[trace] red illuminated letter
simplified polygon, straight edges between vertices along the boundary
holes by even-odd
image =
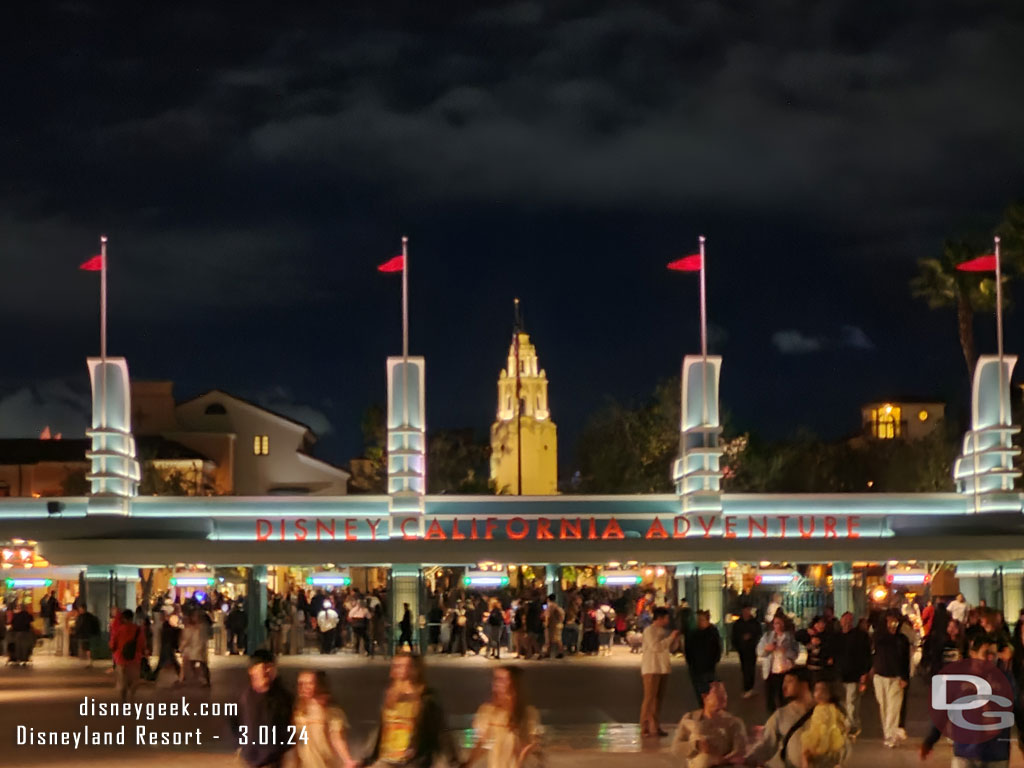
[[[257,519],[256,524],[256,537],[257,541],[263,541],[268,540],[273,530],[273,525],[270,520],[262,519]]]
[[[295,526],[297,530],[295,537],[296,541],[304,541],[308,535],[308,531],[306,525],[306,519],[300,518],[295,521]]]
[[[847,538],[860,538],[859,527],[859,516],[851,516],[847,518]]]
[[[414,540],[418,538],[418,531],[411,534],[407,532],[406,527],[409,522],[417,522],[417,518],[411,517],[403,519],[400,525],[400,532],[402,535],[403,540]]]
[[[452,525],[452,540],[466,540],[466,535],[460,532],[458,526],[458,519],[454,517]]]
[[[651,525],[645,535],[645,539],[665,539],[669,538],[667,532],[657,516],[655,517]]]
[[[324,524],[320,518],[317,518],[316,523],[316,540],[321,541],[321,533],[329,533],[330,540],[335,540],[335,519],[331,519],[329,528]]]
[[[349,518],[345,520],[345,541],[354,541],[358,538],[356,529],[357,523],[355,519]]]
[[[580,519],[576,517],[575,522],[562,518],[560,521],[560,530],[559,539],[582,539],[582,528]]]
[[[787,535],[787,525],[788,515],[779,515],[778,518],[780,522],[780,536],[785,539]]]
[[[736,538],[737,536],[735,530],[735,518],[727,515],[724,519],[724,534],[725,538]]]
[[[615,517],[610,518],[601,538],[604,539],[623,539],[625,538],[622,530]]]
[[[748,537],[753,539],[755,526],[759,531],[762,538],[767,538],[768,534],[768,525],[766,517],[762,517],[760,523],[757,523],[755,516],[748,519]]]
[[[685,538],[688,534],[690,530],[691,524],[690,520],[684,516],[676,516],[674,519],[674,523],[673,538]],[[682,529],[679,523],[683,523]]]
[[[498,522],[497,518],[490,517],[486,518],[484,540],[493,540],[493,534],[497,527]]]
[[[804,516],[798,516],[798,525],[799,533],[801,538],[811,538],[815,532],[816,523],[814,516],[808,516],[810,523],[810,529],[805,531]]]
[[[435,539],[445,540],[447,537],[440,525],[439,521],[433,520],[429,525],[424,538],[428,540]]]
[[[371,540],[376,542],[377,538],[377,528],[381,521],[380,519],[373,520],[368,518],[366,520],[370,528],[371,532]]]
[[[714,522],[713,518],[706,522],[703,516],[698,516],[698,520],[703,530],[703,538],[710,538],[711,534],[711,528]]]
[[[837,538],[838,536],[836,529],[837,518],[833,516],[826,516],[824,522],[824,538]]]
[[[506,538],[513,540],[523,540],[528,534],[529,525],[526,520],[520,517],[513,517],[506,522]],[[521,530],[515,531],[513,529],[513,524],[522,525]]]
[[[537,527],[536,538],[539,540],[547,540],[554,539],[554,536],[550,528],[550,520],[546,518],[538,518],[537,523]]]

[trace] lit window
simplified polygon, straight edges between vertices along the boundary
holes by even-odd
[[[269,455],[269,436],[265,435],[255,435],[253,446],[254,455]]]
[[[901,408],[887,404],[882,407],[871,411],[871,426],[872,436],[878,439],[893,439],[901,436]]]

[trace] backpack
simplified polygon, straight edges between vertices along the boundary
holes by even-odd
[[[133,661],[137,651],[137,643],[140,630],[137,626],[133,639],[126,643],[124,645],[121,650],[121,654],[124,661]]]
[[[615,627],[615,621],[609,612],[605,612],[604,615],[602,625],[605,630],[613,630]]]

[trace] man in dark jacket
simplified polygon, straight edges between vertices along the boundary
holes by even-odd
[[[706,691],[709,683],[715,679],[715,668],[721,657],[722,650],[721,639],[717,628],[710,623],[710,611],[703,610],[697,612],[697,628],[686,638],[685,647],[686,659],[697,702],[701,702],[702,693]]]
[[[874,640],[875,648],[872,667],[874,688],[879,707],[885,747],[896,747],[902,740],[899,730],[899,714],[906,688],[909,684],[910,658],[910,650],[908,638],[899,630],[900,614],[890,613],[884,618],[884,623],[876,629]]]
[[[811,674],[813,682],[832,678],[832,666],[834,662],[833,652],[831,647],[832,635],[827,631],[825,618],[819,615],[814,617],[807,628],[796,633],[796,640],[805,646],[807,653],[805,665]]]
[[[866,689],[868,677],[872,667],[871,640],[867,632],[857,626],[852,613],[846,612],[840,618],[840,632],[831,637],[836,672],[844,690],[845,711],[849,719],[851,736],[858,736],[861,730],[859,711],[859,704],[861,696]]]
[[[87,666],[92,667],[92,647],[101,634],[100,624],[96,616],[88,611],[85,602],[80,601],[76,607],[76,617],[74,629],[74,637],[77,645],[76,650],[78,657],[87,659]]]
[[[743,698],[749,698],[755,695],[754,688],[757,657],[756,650],[761,634],[761,624],[753,615],[751,605],[742,605],[740,618],[733,622],[731,629],[731,646],[737,651],[740,660],[744,689]]]
[[[282,763],[287,752],[292,746],[288,728],[292,722],[293,696],[277,678],[277,670],[273,655],[266,649],[257,649],[250,658],[249,685],[239,699],[237,715],[232,717],[232,727],[237,736],[241,757],[246,765],[256,768],[278,768]],[[263,736],[259,730],[264,727]],[[276,732],[276,742],[272,737]]]

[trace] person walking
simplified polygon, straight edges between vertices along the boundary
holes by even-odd
[[[565,615],[565,611],[558,605],[555,594],[549,594],[547,600],[547,608],[545,612],[544,619],[546,642],[543,653],[545,658],[549,658],[553,651],[557,658],[563,658],[564,652],[562,637]]]
[[[473,720],[473,730],[476,740],[468,757],[462,764],[465,768],[472,766],[486,753],[486,768],[521,768],[529,758],[540,759],[540,718],[537,710],[527,704],[522,685],[522,671],[521,667],[503,666],[495,669],[492,676],[491,699],[478,709]]]
[[[488,640],[488,657],[496,659],[500,659],[500,651],[502,634],[504,629],[504,616],[500,601],[496,598],[491,598],[485,621],[485,630]]]
[[[721,637],[717,628],[711,624],[710,611],[700,609],[697,613],[697,628],[685,639],[685,655],[692,685],[694,689],[696,701],[700,705],[702,693],[715,677],[716,666],[722,655]]]
[[[884,624],[876,630],[874,638],[874,655],[872,665],[872,675],[874,689],[880,712],[884,746],[891,748],[896,747],[903,739],[899,727],[899,717],[906,687],[909,683],[910,671],[910,647],[906,635],[899,631],[900,615],[889,612],[885,617]]]
[[[134,694],[140,679],[142,658],[148,655],[145,634],[140,626],[134,623],[134,615],[132,610],[126,609],[121,614],[116,630],[112,635],[111,642],[115,667],[115,688],[121,703],[134,701]]]
[[[743,685],[743,698],[750,698],[755,695],[754,687],[755,683],[757,660],[757,648],[761,633],[761,624],[753,615],[752,606],[744,604],[741,608],[741,616],[732,623],[730,633],[731,645],[738,653],[741,669]]]
[[[231,725],[241,747],[238,754],[242,762],[252,768],[280,768],[292,746],[290,739],[279,736],[288,733],[288,727],[292,724],[293,696],[283,685],[278,677],[274,656],[270,651],[262,648],[256,650],[250,658],[248,670],[249,684],[239,700],[236,714],[231,716]],[[260,734],[274,733],[276,728],[277,739],[261,738]]]
[[[433,692],[427,687],[424,677],[422,657],[402,653],[395,656],[391,666],[389,683],[380,712],[379,728],[370,754],[362,761],[362,765],[377,768],[430,768],[439,756],[457,765],[461,762],[454,742],[447,728],[443,711]]]
[[[957,593],[955,599],[947,606],[947,610],[952,619],[958,621],[961,625],[965,624],[971,607],[967,602],[963,593]]]
[[[969,743],[954,741],[952,768],[1006,768],[1010,765],[1011,737],[1011,728],[1007,727],[999,732],[989,734],[989,738],[982,740],[973,740]],[[991,669],[995,664],[998,651],[998,643],[992,638],[986,635],[976,635],[971,641],[968,651],[969,658],[978,662]],[[919,754],[922,761],[926,760],[934,747],[943,734],[934,724],[920,747]],[[972,696],[977,692],[974,684],[965,684],[962,693]],[[1021,722],[1018,718],[1018,745],[1024,752],[1024,736],[1021,732]],[[1007,681],[1013,687],[1016,699],[1017,688],[1008,674]],[[957,700],[959,696],[953,695],[950,700]],[[948,691],[945,696],[951,697]]]
[[[409,603],[403,603],[403,614],[399,624],[399,628],[400,632],[396,652],[401,651],[405,648],[408,648],[409,652],[413,652],[412,639],[412,615]]]
[[[80,601],[76,607],[76,616],[74,634],[77,646],[77,655],[87,660],[86,667],[92,667],[92,651],[100,636],[101,632],[99,621],[96,616],[88,611],[86,603]]]
[[[653,737],[669,735],[660,726],[660,711],[667,687],[667,682],[671,669],[670,647],[679,635],[679,629],[668,631],[669,613],[667,608],[659,607],[654,610],[651,624],[644,630],[642,642],[641,673],[643,685],[643,698],[640,716],[641,735],[645,737]]]
[[[757,647],[757,655],[762,661],[766,682],[766,703],[768,714],[772,713],[784,703],[783,684],[784,677],[794,666],[799,650],[793,634],[788,627],[786,617],[777,610],[769,630],[760,640]]]
[[[682,768],[703,768],[731,764],[745,755],[747,748],[746,726],[741,719],[727,711],[728,698],[725,686],[721,681],[714,680],[709,682],[701,697],[701,708],[684,714],[677,727],[671,749],[672,753],[683,761]]]
[[[801,733],[801,745],[804,768],[833,768],[844,765],[849,757],[850,747],[850,737],[849,722],[839,703],[842,696],[836,683],[828,680],[819,680],[814,684],[813,691],[814,705],[810,719]]]
[[[610,656],[616,625],[616,612],[606,600],[601,603],[596,614],[600,653],[600,655]]]
[[[336,643],[337,628],[339,621],[338,613],[334,608],[331,600],[325,599],[321,602],[322,607],[317,616],[317,629],[319,633],[321,654],[333,654]]]
[[[297,691],[293,719],[296,732],[301,735],[297,742],[294,753],[294,768],[354,768],[359,764],[352,756],[347,738],[349,727],[345,714],[333,701],[330,694],[326,670],[303,670],[298,674]]]
[[[834,635],[832,639],[835,664],[838,680],[843,690],[843,707],[849,722],[851,738],[855,738],[861,733],[861,724],[859,710],[861,697],[866,689],[872,665],[871,640],[869,634],[855,624],[853,614],[846,611],[840,618],[840,632]]]
[[[815,703],[810,688],[810,673],[803,667],[791,667],[782,676],[781,695],[789,701],[778,708],[770,715],[761,732],[760,736],[743,759],[743,764],[750,766],[767,766],[771,768],[793,768],[803,765],[804,750],[802,742],[802,734],[812,716]]]

